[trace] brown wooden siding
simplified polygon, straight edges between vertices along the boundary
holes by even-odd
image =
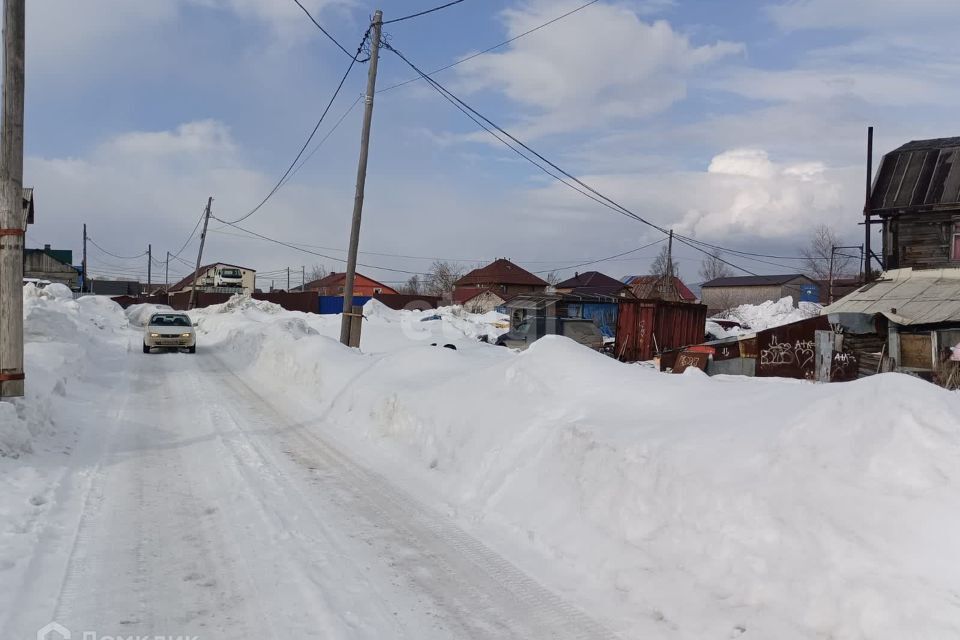
[[[960,230],[960,210],[947,212],[929,212],[921,214],[900,216],[889,221],[884,239],[887,269],[911,267],[920,269],[931,268],[956,267],[960,266],[960,261],[951,260],[951,248],[954,233]]]

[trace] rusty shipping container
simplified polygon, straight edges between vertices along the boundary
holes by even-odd
[[[707,312],[706,305],[654,300],[620,300],[614,353],[621,361],[642,361],[652,359],[654,355],[663,351],[700,343],[704,341]]]
[[[829,330],[830,326],[826,316],[816,316],[808,319],[756,332],[757,354],[756,377],[782,377],[802,379],[813,379],[815,375],[815,331],[820,330]]]

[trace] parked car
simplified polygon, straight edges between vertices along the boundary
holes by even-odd
[[[145,328],[143,343],[143,353],[150,353],[152,348],[185,349],[190,353],[196,353],[196,334],[190,318],[186,314],[177,312],[162,312],[152,314]]]
[[[604,337],[602,333],[592,320],[567,318],[555,318],[549,325],[556,328],[556,334],[565,336],[579,343],[596,350],[601,350],[604,345]],[[509,331],[498,338],[496,344],[512,348],[525,349],[536,340],[549,332],[545,331],[546,323],[543,318],[527,317]]]

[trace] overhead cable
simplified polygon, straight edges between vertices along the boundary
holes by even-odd
[[[462,3],[465,0],[455,0],[436,7],[398,18],[389,20],[382,23],[384,25],[400,22],[425,15]]]

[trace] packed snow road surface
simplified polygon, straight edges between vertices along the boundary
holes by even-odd
[[[201,347],[197,355],[129,353],[120,363],[116,409],[98,409],[107,429],[101,451],[78,452],[76,465],[60,485],[59,508],[45,514],[48,530],[10,612],[2,638],[31,638],[52,619],[73,631],[115,636],[193,635],[202,639],[253,638],[601,638],[613,636],[579,610],[567,604],[437,512],[432,511],[376,473],[358,465],[303,424],[292,420],[232,373],[214,353]]]

